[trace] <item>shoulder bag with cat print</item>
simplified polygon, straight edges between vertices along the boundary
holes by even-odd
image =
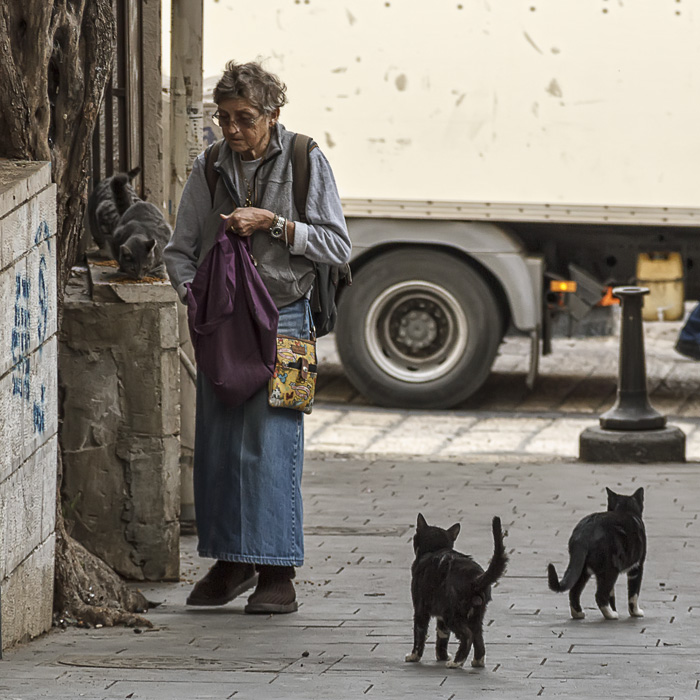
[[[317,374],[316,342],[314,338],[308,340],[282,335],[277,335],[277,356],[273,375],[269,381],[269,405],[273,407],[288,408],[301,411],[308,414],[312,411]]]

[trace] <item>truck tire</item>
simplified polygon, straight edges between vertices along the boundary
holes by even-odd
[[[388,252],[372,260],[355,274],[352,286],[346,289],[340,301],[336,333],[339,355],[349,380],[365,396],[378,406],[429,409],[451,407],[465,400],[479,388],[488,376],[504,332],[502,315],[493,292],[483,278],[469,265],[444,252],[412,248]]]
[[[503,335],[503,321],[497,300],[487,283],[472,267],[446,253],[412,248],[392,251],[372,260],[355,274],[352,286],[341,296],[336,333],[339,355],[348,378],[361,393],[377,405],[405,408],[449,408],[467,399],[482,385],[488,376]]]

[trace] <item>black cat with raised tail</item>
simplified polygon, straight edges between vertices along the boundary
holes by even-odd
[[[631,616],[640,617],[644,615],[638,604],[646,552],[646,535],[642,516],[644,501],[644,489],[640,488],[631,496],[620,495],[607,488],[608,504],[607,511],[586,516],[574,528],[568,544],[570,559],[567,569],[560,582],[553,564],[548,564],[548,580],[550,589],[556,592],[569,591],[571,618],[580,619],[586,617],[580,602],[581,593],[592,574],[596,577],[597,585],[595,600],[605,619],[617,619],[614,586],[620,573],[626,573],[628,580],[628,609]]]
[[[473,667],[483,667],[485,662],[485,649],[483,637],[483,621],[487,605],[491,598],[491,587],[505,572],[508,559],[505,550],[500,518],[494,517],[492,523],[494,553],[486,571],[469,556],[453,550],[453,545],[460,531],[460,524],[455,524],[447,530],[427,524],[423,516],[419,513],[413,543],[416,557],[412,566],[411,590],[414,609],[414,644],[412,652],[405,657],[406,662],[418,662],[423,654],[430,617],[437,617],[436,659],[445,662],[448,668],[462,667],[474,645]],[[451,631],[458,638],[460,645],[452,662],[447,650]]]

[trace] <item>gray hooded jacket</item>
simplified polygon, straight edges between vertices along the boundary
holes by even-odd
[[[259,272],[276,305],[280,308],[306,295],[313,284],[313,262],[339,265],[349,261],[351,246],[334,177],[328,162],[318,147],[309,153],[310,175],[306,214],[307,223],[301,223],[293,201],[292,178],[292,140],[294,135],[278,123],[273,129],[268,151],[256,173],[254,185],[258,193],[257,206],[281,215],[295,223],[294,244],[289,248],[282,239],[273,239],[267,231],[256,231],[251,237],[251,250]],[[219,214],[229,214],[242,203],[238,179],[234,169],[231,149],[224,141],[214,168],[219,174],[213,205],[205,174],[205,152],[201,153],[196,159],[182,194],[173,235],[163,254],[171,282],[184,302],[186,295],[186,284],[192,281],[199,265],[212,246],[221,221]]]

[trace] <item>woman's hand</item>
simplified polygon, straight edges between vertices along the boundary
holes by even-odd
[[[242,207],[234,210],[231,214],[227,215],[221,214],[221,218],[226,221],[226,229],[232,231],[236,234],[242,237],[248,237],[258,230],[269,230],[273,223],[274,219],[274,214],[268,210],[252,207]]]

